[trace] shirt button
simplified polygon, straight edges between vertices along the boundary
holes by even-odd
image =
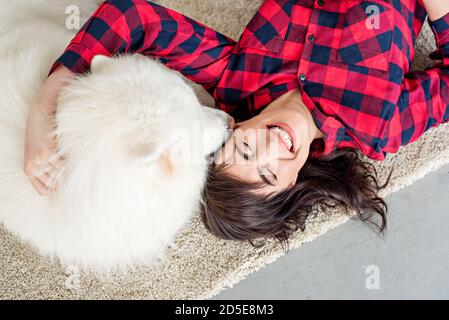
[[[311,43],[312,42],[315,40],[315,36],[312,34],[311,33],[308,37],[308,39]]]
[[[319,6],[323,6],[324,4],[324,0],[318,0],[318,4]]]
[[[303,73],[301,73],[299,77],[301,81],[305,81],[306,79],[306,75]]]

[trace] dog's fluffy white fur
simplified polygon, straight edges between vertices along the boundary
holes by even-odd
[[[59,258],[62,263],[104,270],[117,267],[125,268],[160,257],[177,232],[189,219],[198,207],[201,192],[207,173],[206,157],[220,146],[227,137],[227,116],[219,111],[201,106],[192,89],[180,75],[154,60],[138,55],[113,58],[96,56],[91,65],[91,73],[78,77],[67,86],[59,97],[56,119],[59,150],[66,159],[58,181],[57,192],[46,197],[39,196],[23,172],[24,138],[27,115],[32,101],[46,77],[52,62],[58,57],[75,33],[64,28],[66,6],[74,4],[74,0],[0,0],[0,189],[0,221],[12,232],[30,242],[44,254]],[[85,18],[92,13],[99,1],[77,1]]]

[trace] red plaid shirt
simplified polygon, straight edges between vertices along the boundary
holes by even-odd
[[[437,40],[438,50],[431,56],[441,61],[434,67],[424,71],[410,72],[410,64],[414,57],[413,41],[419,33],[427,15],[421,2],[416,0],[378,0],[364,1],[342,0],[265,0],[244,30],[238,42],[180,13],[145,0],[111,0],[103,3],[76,36],[53,66],[51,72],[61,63],[77,74],[86,72],[93,57],[98,54],[109,55],[128,52],[139,53],[156,58],[205,88],[216,100],[217,106],[241,120],[256,114],[277,97],[295,88],[300,88],[304,102],[311,112],[318,127],[324,134],[324,149],[318,154],[328,154],[336,148],[347,147],[356,148],[369,157],[378,160],[384,159],[386,153],[396,152],[400,146],[413,142],[429,128],[449,120],[449,14],[430,24]]]

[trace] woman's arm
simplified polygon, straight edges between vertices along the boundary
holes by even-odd
[[[423,0],[424,5],[428,14],[430,20],[433,21],[438,20],[449,12],[449,1],[447,0]]]
[[[159,59],[170,68],[180,72],[194,82],[201,85],[210,92],[214,87],[228,64],[231,53],[236,45],[235,41],[212,29],[178,12],[146,0],[108,0],[103,3],[86,23],[71,42],[63,54],[52,67],[51,73],[58,65],[62,64],[75,73],[83,73],[87,71],[94,56],[99,54],[109,56],[124,53],[138,53]]]
[[[32,106],[32,108],[38,108],[42,110],[45,114],[50,115],[54,114],[56,111],[56,101],[60,91],[67,83],[67,82],[75,77],[74,73],[70,70],[62,65],[60,65],[47,79],[41,87],[38,93]]]
[[[56,102],[59,92],[74,75],[71,71],[62,66],[54,71],[48,78],[40,89],[29,110],[26,127],[25,137],[23,170],[25,174],[29,179],[32,185],[40,195],[47,195],[56,189],[56,176],[63,162],[63,158],[57,153],[57,148],[56,137],[52,135],[54,132],[54,114],[56,111]]]
[[[200,23],[175,11],[145,0],[109,0],[102,3],[73,39],[58,60],[53,64],[48,78],[41,88],[28,116],[25,147],[24,171],[37,191],[42,195],[46,195],[55,189],[54,178],[63,159],[57,155],[55,137],[49,137],[53,127],[53,116],[57,108],[56,101],[60,91],[68,80],[89,70],[90,64],[94,56],[99,54],[109,56],[122,53],[139,53],[158,58],[170,68],[180,72],[193,81],[201,85],[212,94],[216,85],[228,63],[232,51],[237,42]]]
[[[390,125],[386,133],[389,138],[384,151],[389,152],[396,152],[401,145],[405,145],[416,141],[425,131],[442,123],[449,121],[449,1],[445,0],[423,0],[429,13],[429,22],[437,43],[437,50],[431,54],[432,58],[439,61],[435,66],[424,71],[410,72],[404,76],[403,87],[398,103],[397,113],[390,122]]]

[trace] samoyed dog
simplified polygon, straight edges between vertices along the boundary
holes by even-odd
[[[24,136],[28,110],[38,90],[46,78],[52,64],[62,52],[76,31],[68,30],[65,26],[67,6],[77,3],[84,20],[94,11],[99,1],[53,0],[0,0],[0,221],[10,231],[34,246],[44,255],[59,258],[63,265],[74,264],[85,268],[106,270],[128,267],[150,262],[163,256],[164,251],[199,206],[202,188],[207,175],[209,156],[229,137],[228,117],[225,113],[201,105],[193,89],[180,74],[169,69],[156,60],[138,55],[113,57],[96,56],[92,62],[90,73],[76,77],[60,94],[55,119],[59,150],[66,160],[58,179],[57,192],[43,198],[36,192],[23,171]]]

